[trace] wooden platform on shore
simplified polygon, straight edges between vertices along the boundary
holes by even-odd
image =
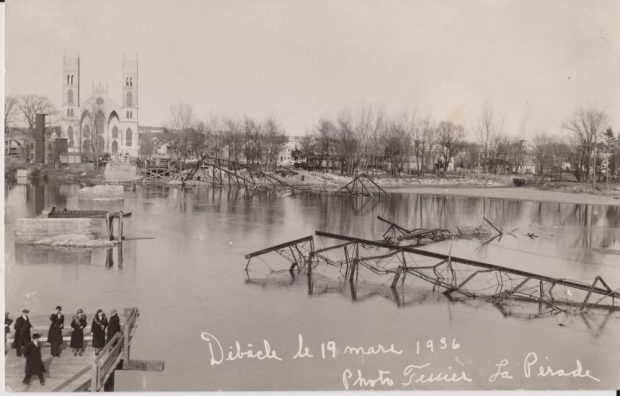
[[[26,360],[23,356],[18,358],[15,349],[10,349],[5,356],[5,391],[48,392],[105,391],[114,389],[114,372],[118,369],[144,371],[164,371],[164,361],[148,361],[130,360],[130,344],[137,328],[139,313],[137,308],[125,309],[124,315],[119,315],[121,320],[121,332],[117,333],[106,345],[97,357],[91,345],[92,339],[89,328],[85,329],[85,350],[82,356],[74,356],[73,352],[69,346],[70,337],[66,328],[63,332],[63,341],[61,357],[52,357],[50,345],[46,342],[42,342],[42,359],[47,372],[44,375],[45,384],[41,386],[38,377],[32,377],[29,386],[22,383],[24,377]],[[33,331],[42,334],[42,340],[46,340],[44,328],[35,324]]]
[[[66,343],[65,344],[60,357],[52,357],[49,346],[42,348],[42,358],[47,371],[44,375],[45,385],[41,385],[38,378],[35,376],[31,378],[30,385],[26,385],[22,383],[24,376],[26,359],[23,357],[18,357],[15,350],[11,349],[5,357],[5,391],[24,392],[24,391],[45,392],[67,392],[84,391],[89,389],[91,378],[91,367],[95,360],[94,348],[89,347],[85,350],[82,356],[74,356],[73,353]]]

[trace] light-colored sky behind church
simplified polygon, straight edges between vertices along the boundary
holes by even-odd
[[[390,113],[416,109],[418,115],[431,113],[434,120],[450,118],[471,129],[483,103],[488,102],[504,117],[504,129],[511,133],[560,132],[563,120],[579,105],[592,105],[607,111],[616,130],[620,130],[620,0],[410,0],[287,0],[59,0],[8,0],[6,11],[6,94],[34,93],[49,96],[56,106],[61,107],[63,53],[81,55],[82,98],[90,95],[93,82],[109,83],[110,96],[120,102],[122,55],[138,55],[140,124],[159,126],[167,121],[170,104],[181,100],[192,105],[198,115],[276,117],[291,135],[305,134],[321,116],[335,116],[343,107],[355,108],[362,104],[382,104]]]

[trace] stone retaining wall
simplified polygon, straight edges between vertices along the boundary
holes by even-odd
[[[105,224],[105,219],[97,218],[21,218],[16,220],[15,229],[15,243],[38,243],[44,239],[75,236],[81,236],[80,239],[85,240],[90,240],[105,239],[107,235]]]

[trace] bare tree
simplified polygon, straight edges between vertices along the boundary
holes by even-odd
[[[335,149],[337,157],[340,163],[341,174],[342,173],[349,175],[353,172],[357,164],[355,163],[357,158],[360,145],[360,141],[356,137],[351,115],[347,112],[343,110],[337,119],[337,133]]]
[[[27,95],[22,97],[19,103],[19,108],[27,125],[27,137],[32,141],[34,141],[34,133],[36,125],[36,114],[46,114],[46,122],[45,129],[51,125],[56,114],[56,111],[50,100],[46,96],[31,95]],[[29,145],[28,143],[26,154],[28,158],[30,154]]]
[[[411,137],[403,123],[395,121],[391,121],[386,125],[383,137],[385,141],[384,145],[385,149],[384,158],[389,161],[391,174],[395,175],[403,171],[403,164],[410,153],[411,141]]]
[[[5,137],[9,132],[11,127],[18,118],[19,106],[19,98],[16,96],[8,95],[5,97],[4,112],[4,125]]]
[[[288,138],[283,130],[273,118],[269,118],[263,125],[262,130],[264,137],[264,155],[266,164],[268,168],[272,168],[277,164],[278,156],[288,141]]]
[[[89,107],[89,124],[90,136],[88,137],[90,142],[89,147],[85,147],[88,151],[92,151],[94,158],[95,169],[99,169],[99,157],[104,150],[103,143],[103,138],[99,139],[103,132],[105,123],[105,119],[103,119],[103,113],[100,113],[101,109],[97,104],[95,100],[92,100]]]
[[[318,158],[319,168],[325,162],[326,167],[329,168],[335,151],[336,135],[336,127],[332,121],[324,118],[319,120],[316,130],[315,146],[318,154]]]
[[[496,136],[500,134],[502,129],[495,116],[494,111],[490,104],[483,105],[481,111],[477,127],[478,133],[478,139],[481,149],[481,160],[484,172],[488,174],[490,165],[490,156],[491,146]]]
[[[244,144],[244,137],[240,123],[232,118],[224,119],[223,126],[223,137],[222,142],[224,146],[227,146],[228,150],[228,159],[231,160],[238,161],[242,153],[243,148]]]
[[[443,170],[447,170],[450,162],[460,150],[462,150],[465,140],[465,134],[463,126],[456,124],[451,121],[441,121],[438,126],[436,132],[437,140],[437,144],[442,147],[442,151],[441,156],[442,160]]]
[[[305,170],[310,166],[314,167],[316,158],[315,157],[316,149],[317,145],[316,141],[316,137],[306,132],[306,135],[302,138],[301,143],[300,152],[299,154],[305,163]]]
[[[563,125],[565,129],[569,130],[573,136],[573,143],[576,156],[578,158],[577,163],[576,176],[581,181],[582,169],[585,171],[586,177],[592,173],[592,182],[596,184],[596,146],[600,141],[604,131],[607,126],[607,116],[606,112],[590,108],[578,108],[566,121]]]
[[[192,155],[197,158],[200,157],[202,150],[205,145],[207,137],[205,123],[199,120],[194,123],[194,125],[184,130],[184,135],[188,142],[189,150]]]
[[[426,165],[432,152],[435,141],[434,128],[431,116],[427,114],[427,115],[419,120],[418,125],[418,138],[414,143],[416,154],[416,161],[419,156],[420,161],[418,163],[418,172],[421,177],[426,169]]]
[[[140,144],[139,151],[140,156],[148,160],[156,152],[157,144],[156,138],[150,135],[145,136],[141,136],[141,140]]]
[[[260,162],[263,150],[264,142],[262,138],[262,126],[252,118],[246,116],[240,124],[242,129],[244,142],[243,151],[247,164],[255,164]]]
[[[177,133],[181,137],[172,138],[175,142],[177,154],[182,161],[187,158],[189,139],[187,132],[187,130],[193,126],[195,121],[195,117],[193,109],[191,106],[183,102],[179,102],[170,106],[168,125],[171,134]]]

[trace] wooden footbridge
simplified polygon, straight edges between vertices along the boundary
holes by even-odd
[[[22,383],[25,367],[25,357],[17,357],[14,349],[10,349],[5,358],[5,385],[7,391],[66,392],[89,391],[93,392],[114,390],[114,376],[116,370],[157,371],[161,372],[164,368],[164,361],[151,361],[131,360],[130,355],[130,346],[136,332],[139,318],[139,310],[135,308],[124,309],[124,314],[121,318],[121,332],[117,333],[106,345],[97,357],[92,349],[87,346],[93,338],[85,335],[90,333],[90,327],[84,328],[86,349],[83,355],[74,356],[69,347],[70,335],[70,329],[65,328],[63,334],[63,350],[60,357],[51,357],[49,350],[49,344],[43,342],[42,358],[47,371],[44,376],[45,384],[41,386],[36,376],[31,379],[30,386]],[[36,325],[32,331],[42,334],[41,340],[45,340],[48,327]]]

